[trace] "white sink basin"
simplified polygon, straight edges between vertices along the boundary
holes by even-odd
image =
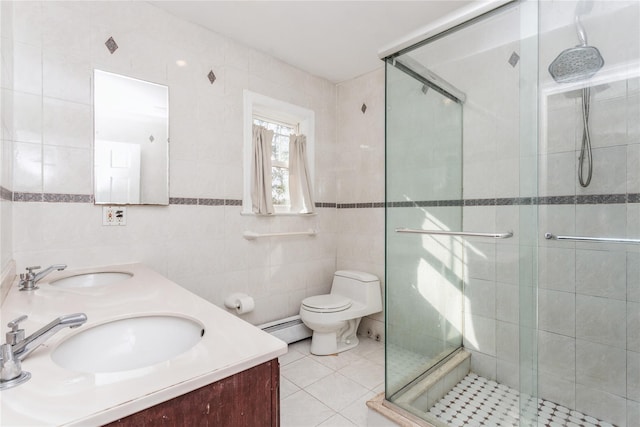
[[[100,286],[108,285],[122,281],[133,277],[133,274],[124,272],[97,272],[93,273],[88,273],[71,276],[55,280],[49,283],[52,285],[65,288],[76,288]]]
[[[204,333],[203,326],[197,322],[179,316],[160,315],[137,317],[113,321],[89,328],[69,338],[58,345],[51,355],[53,361],[62,367],[73,371],[93,373],[104,373],[126,371],[145,367],[170,360],[183,353],[199,342]]]

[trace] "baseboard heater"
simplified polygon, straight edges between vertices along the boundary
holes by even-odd
[[[304,324],[301,320],[299,315],[298,315],[259,325],[257,327],[290,344],[312,336],[312,331],[304,325]]]

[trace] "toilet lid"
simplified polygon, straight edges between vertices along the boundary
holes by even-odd
[[[345,310],[351,307],[352,303],[350,299],[340,295],[332,294],[328,294],[324,295],[320,295],[309,297],[303,300],[302,304],[307,310],[315,312],[337,312]]]

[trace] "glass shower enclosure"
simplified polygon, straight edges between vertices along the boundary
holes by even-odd
[[[640,3],[636,1],[579,1],[513,1],[386,57],[386,402],[405,415],[437,425],[591,425],[640,426],[640,147]]]

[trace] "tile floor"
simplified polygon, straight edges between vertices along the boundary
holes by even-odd
[[[350,426],[367,426],[367,411],[366,402],[384,390],[384,344],[365,337],[360,337],[360,344],[353,349],[331,356],[317,356],[310,354],[310,339],[291,344],[288,353],[280,358],[281,384],[281,427],[329,426],[333,427]]]
[[[367,410],[366,402],[384,390],[384,344],[365,337],[360,337],[360,344],[354,349],[331,356],[317,356],[310,354],[310,339],[291,344],[288,353],[280,358],[281,386],[281,427],[316,427],[367,426]],[[519,392],[508,387],[470,373],[428,412],[453,427],[462,426],[517,426]],[[532,410],[537,405],[539,427],[613,427],[612,425],[541,399],[531,399]]]
[[[464,426],[473,427],[487,426],[514,427],[518,426],[520,392],[509,387],[470,373],[446,395],[430,409],[430,413],[453,427],[460,427]],[[613,427],[613,425],[546,400],[530,398],[525,404],[525,411],[537,412],[538,422],[539,427]]]

